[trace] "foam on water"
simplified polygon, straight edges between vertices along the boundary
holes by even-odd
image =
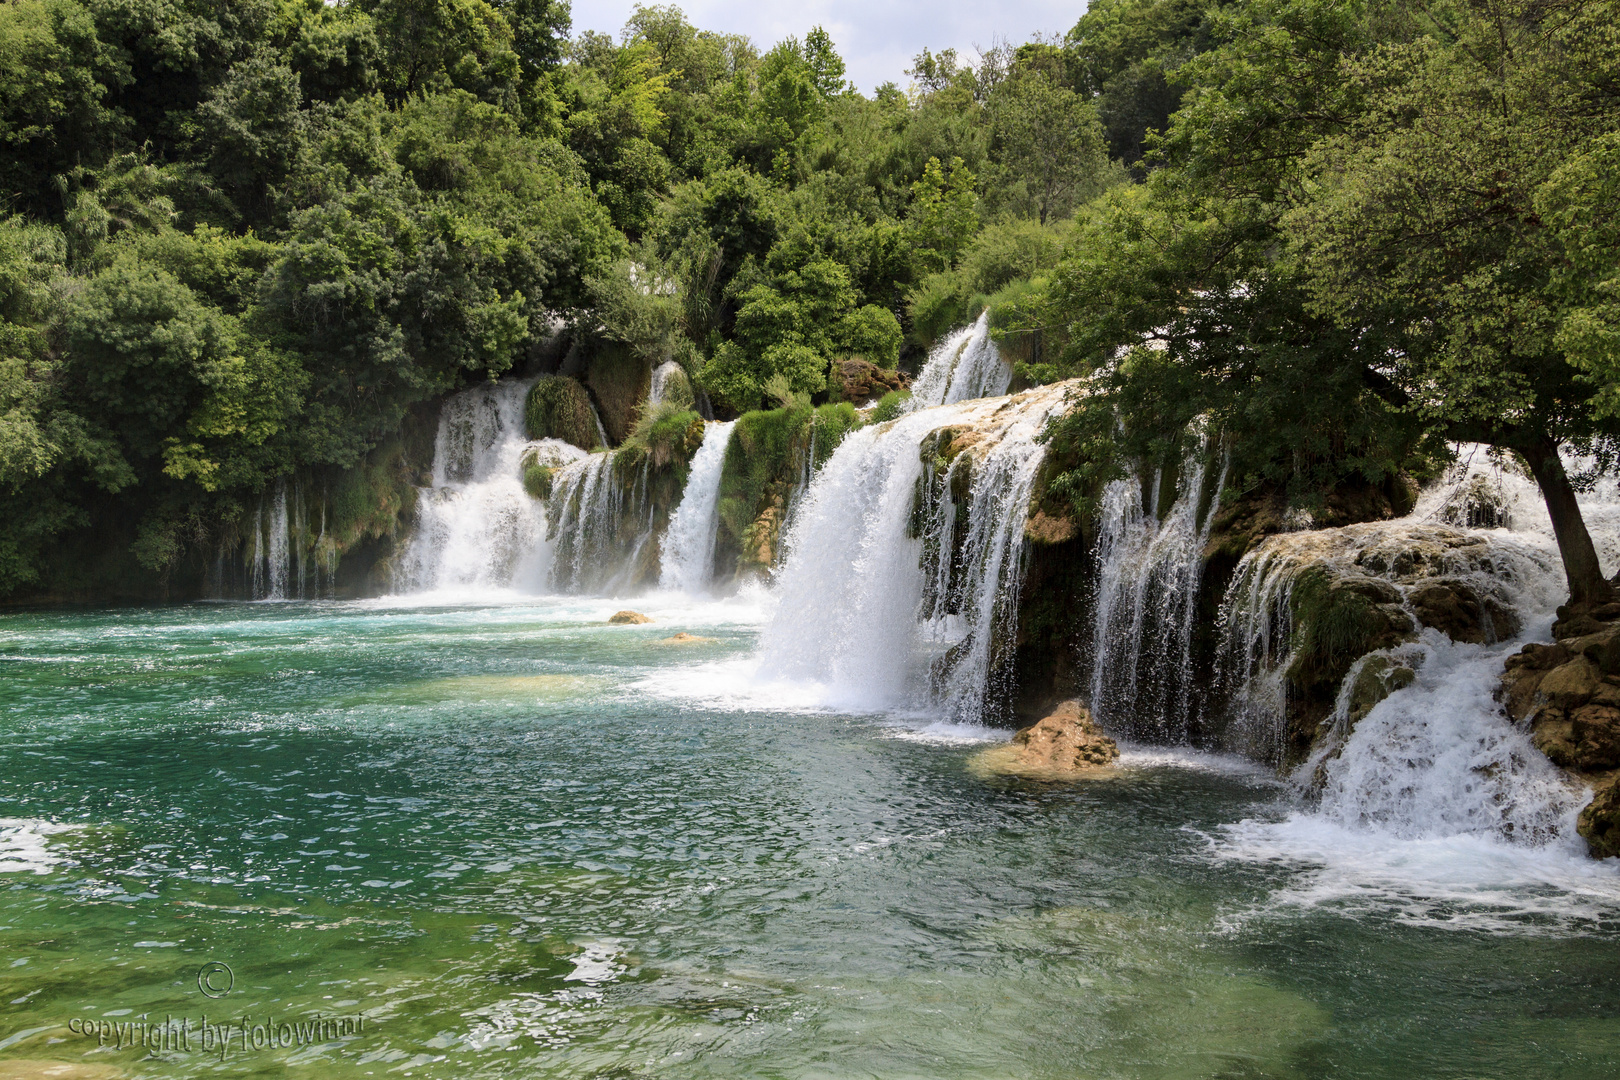
[[[71,862],[66,857],[50,847],[47,837],[72,830],[75,826],[34,819],[0,818],[0,873],[31,873],[41,875],[50,873],[57,867]]]

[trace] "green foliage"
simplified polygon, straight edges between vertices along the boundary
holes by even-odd
[[[884,423],[897,418],[901,413],[904,403],[910,399],[912,393],[908,390],[892,390],[885,394],[869,411],[866,418],[868,423],[877,424]]]
[[[925,266],[935,271],[951,268],[978,227],[974,177],[959,157],[952,159],[948,177],[937,158],[930,157],[921,178],[912,185],[912,207],[907,220]]]
[[[529,439],[556,438],[589,451],[603,449],[587,391],[576,380],[561,376],[542,376],[531,386],[525,401],[525,425]]]

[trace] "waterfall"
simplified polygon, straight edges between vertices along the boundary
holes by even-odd
[[[656,405],[663,401],[666,393],[669,378],[682,370],[678,362],[669,360],[655,367],[652,372],[649,390],[648,405]]]
[[[1011,382],[1012,370],[1002,358],[990,334],[989,315],[987,310],[970,326],[956,331],[935,347],[912,386],[912,395],[906,406],[911,411],[928,407],[1006,394]]]
[[[550,572],[550,586],[561,592],[617,595],[633,589],[649,576],[649,561],[654,553],[654,508],[647,494],[649,464],[644,460],[627,486],[614,453],[593,454],[556,472],[547,506],[547,535],[554,548]]]
[[[1097,717],[1113,731],[1155,741],[1183,743],[1189,739],[1196,707],[1192,642],[1202,576],[1204,550],[1225,480],[1224,464],[1205,514],[1198,513],[1206,475],[1202,457],[1190,455],[1179,469],[1176,498],[1162,523],[1142,506],[1142,485],[1133,479],[1114,480],[1104,489],[1096,553],[1097,577],[1092,633],[1089,701]],[[1163,473],[1156,473],[1151,499],[1158,505]]]
[[[544,588],[547,572],[546,522],[542,504],[523,489],[522,474],[526,456],[547,467],[559,467],[586,456],[583,451],[557,440],[528,441],[524,427],[524,404],[530,382],[514,380],[484,384],[448,398],[441,409],[432,465],[432,486],[418,490],[416,529],[395,570],[395,583],[408,591],[471,589]]]
[[[718,522],[718,503],[721,473],[734,422],[706,424],[703,441],[691,463],[689,477],[680,502],[671,519],[663,541],[660,581],[661,588],[695,594],[707,591],[711,581],[714,549]]]
[[[1322,571],[1408,615],[1418,631],[1408,639],[1359,659],[1343,679],[1331,713],[1320,726],[1315,753],[1292,774],[1297,785],[1318,801],[1300,823],[1250,831],[1284,847],[1300,842],[1301,830],[1323,826],[1386,837],[1392,842],[1464,837],[1537,845],[1552,843],[1578,848],[1573,819],[1585,797],[1531,743],[1529,732],[1511,720],[1494,696],[1504,659],[1527,639],[1543,638],[1567,587],[1545,509],[1534,483],[1477,447],[1465,446],[1443,480],[1421,494],[1412,513],[1403,519],[1273,535],[1240,561],[1222,603],[1217,670],[1229,713],[1226,744],[1267,761],[1281,759],[1289,716],[1289,670],[1299,654],[1291,619],[1295,592],[1307,571]],[[1419,625],[1419,598],[1437,583],[1455,583],[1479,599],[1485,641],[1469,645]],[[1583,494],[1580,501],[1604,565],[1612,570],[1620,556],[1620,502],[1611,490]],[[1352,697],[1366,675],[1399,669],[1403,682],[1377,702],[1353,711]],[[1570,457],[1566,467],[1577,473],[1584,463]]]
[[[914,706],[969,723],[987,720],[986,702],[1014,644],[1024,533],[1031,492],[1045,450],[1036,438],[1069,389],[1060,384],[1007,399],[974,400],[910,413],[896,421],[851,432],[814,476],[785,539],[777,613],[763,635],[760,675],[818,684],[827,703],[861,710]]]

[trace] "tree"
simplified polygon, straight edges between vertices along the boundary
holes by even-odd
[[[1391,326],[1401,330],[1396,351],[1372,366],[1402,389],[1414,411],[1452,438],[1489,443],[1522,454],[1539,484],[1553,523],[1573,602],[1591,602],[1612,597],[1559,454],[1560,446],[1620,439],[1620,425],[1599,400],[1605,356],[1612,357],[1602,282],[1615,274],[1611,227],[1606,226],[1594,164],[1605,159],[1620,119],[1620,40],[1612,33],[1620,4],[1591,0],[1548,5],[1532,0],[1423,7],[1437,33],[1380,49],[1352,68],[1357,81],[1368,88],[1363,111],[1345,131],[1321,142],[1309,155],[1311,194],[1285,220],[1302,247],[1316,307],[1348,327]]]
[[[995,137],[992,154],[996,158],[1003,187],[1021,188],[1041,224],[1067,213],[1077,200],[1095,192],[1105,162],[1102,132],[1091,104],[1041,70],[1023,72],[1004,82],[991,100]]]
[[[920,179],[911,186],[912,201],[908,222],[928,269],[941,270],[954,266],[958,257],[978,227],[974,175],[966,169],[960,158],[953,158],[948,176],[937,158],[930,158]]]

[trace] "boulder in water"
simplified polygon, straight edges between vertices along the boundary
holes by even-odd
[[[668,638],[658,640],[660,644],[704,644],[714,642],[718,639],[696,635],[686,632],[679,632]]]
[[[995,748],[980,755],[977,763],[987,771],[1043,779],[1062,779],[1107,768],[1117,761],[1119,753],[1116,743],[1103,733],[1086,708],[1076,699],[1058,704],[1048,716],[1017,732],[1008,746]]]
[[[1620,777],[1611,777],[1596,788],[1593,799],[1578,815],[1577,830],[1587,841],[1591,854],[1597,858],[1620,856]]]
[[[631,625],[648,624],[654,621],[646,615],[630,610],[621,610],[610,617],[609,623],[615,625]]]

